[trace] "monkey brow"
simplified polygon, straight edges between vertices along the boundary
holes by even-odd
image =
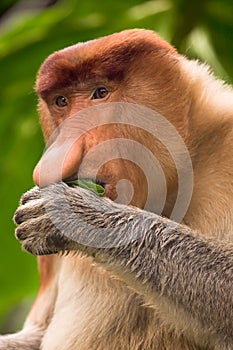
[[[110,48],[101,50],[99,52],[88,58],[82,59],[82,50],[76,46],[70,48],[69,52],[67,51],[60,51],[50,56],[41,69],[36,90],[42,97],[52,91],[69,87],[75,83],[80,84],[90,82],[90,84],[105,80],[121,82],[123,80],[125,73],[129,68],[140,56],[144,56],[164,50],[166,48],[157,46],[153,42],[145,40],[141,40],[133,44],[128,42],[118,44]]]

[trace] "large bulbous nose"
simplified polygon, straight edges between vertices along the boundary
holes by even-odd
[[[33,173],[33,179],[35,184],[40,187],[44,187],[49,185],[49,184],[58,182],[70,178],[74,178],[77,173],[81,163],[83,155],[83,142],[80,140],[73,142],[68,140],[61,143],[57,140],[48,148],[36,166]]]

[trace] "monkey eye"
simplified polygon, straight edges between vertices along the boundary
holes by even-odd
[[[68,105],[68,99],[64,96],[57,96],[55,100],[56,105],[59,107],[64,107]]]
[[[92,96],[92,99],[102,99],[106,97],[107,96],[109,92],[108,91],[105,87],[100,87],[98,88],[94,91],[94,92]]]

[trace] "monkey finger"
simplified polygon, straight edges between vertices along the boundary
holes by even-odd
[[[16,211],[13,218],[15,223],[19,225],[23,222],[31,219],[37,217],[41,217],[45,212],[46,211],[44,206],[43,204],[43,200],[41,199],[37,200],[34,200],[29,202],[25,204],[20,206]]]
[[[53,224],[45,218],[41,220],[38,218],[28,223],[28,222],[21,224],[16,230],[16,237],[21,241],[23,249],[35,255],[42,255],[55,254],[60,251],[64,251],[66,244],[70,243],[67,238],[62,236]]]
[[[35,234],[26,239],[23,243],[22,246],[24,250],[32,254],[37,256],[48,255],[58,253],[58,251],[56,250],[50,250],[43,241],[34,238],[38,237]]]
[[[27,202],[32,200],[39,199],[41,196],[39,187],[36,186],[34,187],[22,195],[21,199],[20,200],[20,204],[23,205],[27,203]]]
[[[21,223],[16,230],[15,234],[16,234],[17,239],[18,239],[21,241],[35,233],[42,235],[45,229],[45,227],[51,226],[52,225],[47,217],[47,215],[44,215],[33,219],[32,217],[31,219]]]

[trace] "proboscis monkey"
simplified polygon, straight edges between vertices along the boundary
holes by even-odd
[[[233,348],[233,247],[232,242],[233,204],[233,95],[232,90],[213,77],[205,66],[182,56],[153,32],[145,30],[129,30],[92,41],[78,44],[52,54],[41,67],[36,84],[43,132],[49,146],[34,172],[34,180],[37,186],[23,196],[15,217],[18,226],[16,234],[25,249],[39,257],[41,284],[37,299],[26,321],[24,328],[19,334],[0,337],[0,349],[85,350],[192,350],[205,349],[224,350]],[[174,160],[167,146],[141,126],[117,124],[109,118],[109,123],[96,126],[84,133],[66,151],[60,163],[59,152],[62,140],[66,143],[72,130],[72,122],[78,114],[82,129],[82,112],[89,107],[100,107],[108,101],[109,105],[121,102],[155,111],[174,127],[189,153],[193,171],[193,190],[190,203],[180,225],[169,219],[178,194],[179,176]],[[114,138],[127,140],[129,145],[132,140],[150,150],[151,159],[157,159],[163,172],[167,189],[163,211],[158,213],[152,203],[160,199],[150,193],[146,177],[141,168],[131,160],[133,151],[128,159],[122,158],[109,160],[99,168],[94,180],[105,188],[106,198],[100,198],[87,190],[69,187],[64,181],[78,177],[92,178],[91,168],[98,160],[98,153],[79,174],[83,159],[98,145],[106,144],[106,156],[109,150],[106,141]],[[126,178],[132,183],[134,190],[130,205],[113,202],[117,196],[117,182]],[[180,149],[175,152],[184,173],[186,169]],[[104,240],[96,244],[103,231]],[[89,239],[90,244],[85,244],[85,236]],[[154,117],[154,128],[159,127]]]

